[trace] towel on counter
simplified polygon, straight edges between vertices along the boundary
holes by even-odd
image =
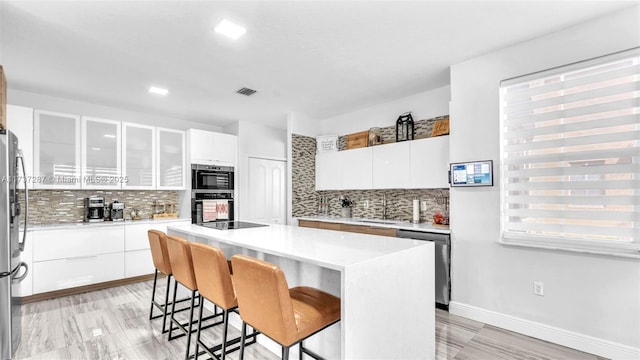
[[[218,219],[217,206],[218,208],[218,201],[216,200],[202,200],[202,221],[205,222],[214,221]]]

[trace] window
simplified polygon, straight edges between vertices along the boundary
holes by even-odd
[[[502,162],[501,173],[502,215],[502,242],[509,244],[611,253],[640,253],[640,49],[636,49],[504,81],[500,85],[501,135]]]

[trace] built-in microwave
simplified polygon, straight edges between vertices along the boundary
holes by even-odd
[[[226,166],[217,166],[197,164],[192,164],[191,168],[192,170],[192,190],[234,190],[234,168]]]

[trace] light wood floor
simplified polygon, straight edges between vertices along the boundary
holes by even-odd
[[[135,359],[183,359],[186,341],[184,337],[169,342],[161,331],[161,319],[149,321],[148,315],[152,281],[134,284],[23,305],[23,329],[21,344],[16,353],[16,359],[110,359],[114,360]],[[436,310],[436,359],[511,360],[590,359],[597,360],[601,358],[453,315],[441,310]],[[247,348],[245,359],[279,359],[260,345],[256,344]],[[218,344],[221,336],[219,326],[202,331],[206,342]],[[239,332],[231,328],[229,336],[237,336]],[[238,358],[238,351],[227,357],[234,360]],[[184,317],[187,312],[182,312],[179,316]],[[161,287],[158,294],[164,294]]]

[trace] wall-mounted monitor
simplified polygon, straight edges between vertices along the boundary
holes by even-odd
[[[483,161],[478,161],[458,163],[450,163],[450,183],[451,187],[462,187],[485,186],[493,186],[493,164],[492,160],[487,160]]]

